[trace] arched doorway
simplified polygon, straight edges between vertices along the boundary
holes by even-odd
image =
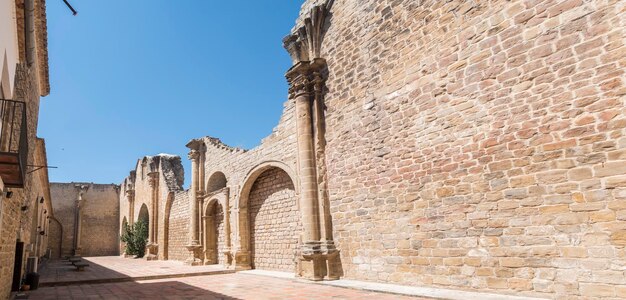
[[[224,207],[222,203],[216,199],[213,199],[209,201],[204,213],[204,242],[205,264],[225,264],[225,259],[223,255],[221,255],[226,246],[225,232],[224,211]]]
[[[298,239],[302,229],[300,213],[298,209],[296,192],[293,180],[285,170],[276,166],[269,165],[261,168],[252,173],[248,180],[252,181],[248,187],[244,185],[249,191],[242,201],[248,201],[243,205],[247,206],[247,213],[249,220],[249,236],[250,264],[252,268],[281,271],[294,271],[294,259],[298,244]]]

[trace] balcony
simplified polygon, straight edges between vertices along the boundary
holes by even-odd
[[[24,183],[27,163],[28,151],[26,106],[24,102],[0,99],[0,175],[6,187],[15,188],[24,188]]]

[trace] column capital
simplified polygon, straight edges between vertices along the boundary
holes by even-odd
[[[199,155],[199,151],[194,149],[192,149],[188,154],[188,158],[189,160],[194,161],[198,159]]]
[[[302,61],[297,63],[286,72],[285,76],[289,84],[289,92],[290,98],[295,98],[301,95],[310,93],[312,90],[321,91],[324,81],[322,74],[322,72],[326,67],[326,61],[322,58],[317,58],[312,61]]]
[[[149,178],[148,179],[148,184],[152,187],[153,187],[158,183],[159,173],[160,172],[151,172],[147,174]]]
[[[125,192],[129,202],[132,201],[135,195],[135,190],[126,190],[126,192]]]

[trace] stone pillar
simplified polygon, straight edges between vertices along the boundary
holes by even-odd
[[[323,100],[324,78],[322,72],[325,67],[325,62],[322,62],[324,67],[314,69],[312,73],[312,83],[314,90],[313,107],[314,143],[317,171],[318,197],[320,220],[320,245],[322,254],[326,257],[327,278],[334,281],[340,277],[339,271],[341,268],[339,258],[339,253],[334,243],[332,228],[332,219],[330,211],[330,204],[327,185],[327,175],[325,153],[326,142],[325,135],[325,112]]]
[[[304,230],[304,242],[306,243],[320,240],[318,207],[317,198],[317,185],[315,163],[315,158],[313,148],[313,136],[311,120],[311,106],[309,88],[309,81],[306,74],[297,74],[291,83],[293,89],[296,108],[297,144],[297,153],[299,170],[300,188],[300,209],[302,213],[302,223]],[[306,65],[301,64],[295,67],[302,69],[308,68],[308,64]]]
[[[290,96],[295,102],[295,106],[297,133],[297,153],[300,187],[300,197],[299,201],[303,228],[303,238],[301,247],[299,251],[301,276],[311,280],[322,280],[326,274],[325,263],[322,258],[320,237],[320,222],[316,162],[316,158],[314,150],[312,103],[313,99],[311,93],[312,86],[311,75],[318,65],[305,61],[296,63],[288,72],[286,76],[290,85]]]
[[[151,188],[151,207],[150,216],[151,220],[149,226],[149,241],[146,247],[146,260],[158,260],[158,245],[157,241],[158,233],[158,208],[159,176],[159,172],[151,172],[147,174],[149,176],[148,181]]]
[[[128,211],[129,218],[128,222],[129,226],[134,224],[134,204],[135,190],[134,190],[131,189],[126,191],[126,194],[129,205],[129,213]]]
[[[230,268],[232,267],[232,263],[233,259],[231,252],[231,240],[230,233],[231,235],[230,214],[230,209],[229,190],[227,187],[224,191],[225,196],[224,215],[224,221],[223,219],[224,224],[225,244],[222,255],[224,255],[225,260],[225,267]]]
[[[238,241],[239,248],[235,251],[234,264],[234,269],[238,271],[243,270],[247,270],[251,269],[251,252],[249,248],[250,246],[250,231],[249,217],[247,203],[243,203],[246,205],[242,206],[233,210],[233,213],[238,216],[238,219],[236,231],[239,234],[235,237],[239,240]]]
[[[81,245],[81,239],[82,225],[81,227],[82,219],[82,208],[84,205],[84,201],[82,197],[83,193],[87,190],[87,186],[81,185],[75,185],[78,189],[78,195],[77,199],[75,203],[75,215],[74,238],[74,244],[73,255],[80,256],[82,248]]]
[[[298,162],[300,187],[300,204],[304,233],[302,237],[301,247],[296,254],[296,270],[298,276],[312,280],[321,280],[329,274],[329,279],[338,279],[340,267],[337,252],[332,241],[332,226],[330,222],[330,213],[327,195],[324,150],[325,145],[324,134],[323,94],[324,78],[322,73],[327,71],[326,61],[321,57],[322,44],[330,10],[334,1],[329,0],[312,8],[308,16],[304,18],[304,24],[283,39],[284,46],[289,53],[294,63],[293,67],[285,74],[290,85],[290,99],[294,99],[296,107],[297,143]]]
[[[191,182],[191,186],[189,190],[189,200],[191,203],[191,219],[189,233],[189,243],[186,247],[189,252],[188,258],[185,262],[186,264],[194,266],[198,265],[202,265],[202,261],[201,256],[202,246],[199,242],[198,219],[199,214],[197,197],[199,184],[198,161],[199,153],[196,149],[198,145],[195,143],[189,143],[188,147],[192,148],[188,156],[191,161],[192,177]]]

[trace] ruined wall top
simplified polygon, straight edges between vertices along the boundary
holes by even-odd
[[[307,61],[312,61],[321,57],[321,49],[324,33],[328,26],[328,18],[330,10],[335,0],[329,0],[319,1],[318,0],[305,2],[303,5],[298,19],[295,26],[292,30],[290,34],[283,39],[283,45],[290,55],[294,65],[300,62]]]
[[[154,156],[145,156],[138,160],[135,168],[124,180],[122,187],[124,191],[133,189],[137,178],[138,174],[143,175],[154,172],[159,172],[166,184],[167,188],[171,191],[183,190],[184,178],[184,170],[180,156],[162,153]]]

